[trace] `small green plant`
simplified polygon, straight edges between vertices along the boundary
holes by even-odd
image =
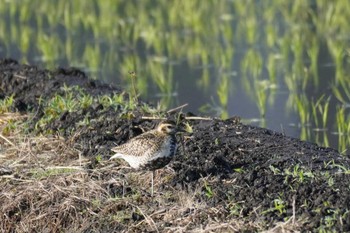
[[[343,221],[348,218],[349,212],[348,210],[346,211],[342,214],[340,209],[336,209],[328,208],[326,210],[326,215],[323,219],[323,221],[325,225],[326,228],[330,229],[339,221]],[[330,205],[331,204],[327,203],[326,207],[330,207]]]
[[[185,127],[184,128],[187,133],[193,133],[193,129],[191,125],[187,122],[185,122],[184,125]]]
[[[340,164],[336,164],[334,160],[333,160],[329,161],[330,162],[324,164],[325,169],[326,168],[330,167],[331,168],[338,168],[340,172],[346,174],[350,174],[350,168],[345,167],[345,166]]]
[[[215,145],[219,145],[219,139],[217,138],[215,138],[214,143]]]
[[[97,155],[95,158],[95,159],[97,163],[101,163],[102,159],[102,156],[101,155]]]
[[[136,72],[134,71],[130,71],[129,73],[131,80],[133,92],[133,100],[137,102],[138,102],[138,95],[136,83]]]
[[[336,222],[337,221],[334,216],[325,216],[324,218],[324,222],[326,226],[326,227],[330,228],[330,227],[334,226],[334,225]]]
[[[288,180],[290,176],[296,181],[300,183],[303,183],[305,180],[314,178],[314,176],[312,172],[310,171],[305,171],[305,170],[301,168],[299,164],[298,164],[293,167],[291,172],[290,169],[285,169],[284,171],[284,175],[286,175],[285,182],[288,183]]]
[[[237,168],[234,168],[234,172],[239,173],[243,173],[244,171],[245,170],[241,167]]]
[[[129,112],[130,111],[134,110],[138,103],[134,99],[134,98],[129,97],[128,99],[127,95],[123,92],[121,93],[114,93],[112,97],[105,95],[98,97],[97,98],[97,102],[103,105],[104,108],[108,108],[111,107],[115,109],[121,109],[122,113],[124,114]],[[146,104],[144,104],[142,109],[146,109]],[[152,111],[150,106],[148,106],[148,111]]]
[[[11,119],[7,121],[3,129],[2,130],[2,134],[6,136],[7,135],[8,135],[16,129],[18,125],[18,122],[14,120]]]
[[[229,203],[229,209],[230,215],[235,216],[240,216],[242,212],[243,208],[243,206],[239,203]]]
[[[71,92],[66,92],[64,96],[57,94],[47,101],[41,99],[40,102],[43,106],[43,108],[44,116],[38,121],[36,125],[36,129],[40,128],[44,126],[50,122],[60,117],[61,114],[65,112],[72,112],[78,109],[78,101],[77,99],[73,97],[73,93]]]
[[[13,106],[14,102],[14,97],[12,94],[11,96],[7,96],[2,100],[0,100],[0,114],[4,113],[9,112],[11,107]]]
[[[77,126],[86,126],[90,125],[90,114],[88,113],[84,118],[84,119],[76,123]]]
[[[211,187],[211,185],[210,187],[206,181],[204,182],[205,194],[208,198],[212,198],[214,195],[214,193]]]
[[[103,96],[99,96],[97,102],[98,100],[98,103],[102,105],[105,108],[107,108],[113,105],[113,99],[109,96],[105,95],[101,95]]]
[[[334,179],[331,174],[327,171],[328,172],[326,172],[323,174],[326,179],[327,179],[327,183],[329,187],[332,187],[334,184]]]
[[[285,202],[280,198],[276,199],[274,201],[274,209],[280,213],[278,214],[282,214],[286,212],[286,209]]]
[[[313,173],[310,171],[308,171],[301,167],[300,166],[298,163],[297,165],[293,166],[282,171],[272,165],[269,166],[270,170],[275,174],[273,175],[281,175],[285,176],[285,180],[283,181],[287,184],[290,183],[290,178],[292,178],[292,182],[302,183],[315,177]],[[290,185],[291,190],[293,190],[294,189],[292,185]]]
[[[144,102],[141,106],[142,111],[145,113],[147,113],[153,115],[159,114],[160,110],[161,109],[156,109],[145,103]]]
[[[281,170],[277,168],[272,165],[269,166],[270,170],[275,174],[273,175],[281,175],[282,174]]]
[[[82,93],[82,96],[80,98],[80,105],[82,109],[85,109],[89,107],[93,104],[93,97],[85,93]]]
[[[283,201],[281,197],[277,197],[279,198],[273,200],[273,205],[274,207],[268,209],[262,212],[262,214],[270,213],[271,212],[275,212],[277,211],[279,215],[280,215],[286,212],[286,205],[285,201]]]

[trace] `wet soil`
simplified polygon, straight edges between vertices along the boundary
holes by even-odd
[[[190,138],[185,139],[174,160],[167,166],[175,171],[170,179],[165,180],[159,187],[159,192],[172,187],[176,190],[197,190],[199,181],[206,177],[206,185],[201,187],[199,199],[211,207],[220,210],[214,217],[225,223],[232,219],[240,219],[247,224],[246,231],[256,231],[257,229],[249,227],[249,222],[261,222],[265,229],[270,229],[279,222],[285,222],[292,217],[299,223],[299,231],[314,231],[329,229],[341,232],[350,232],[350,173],[350,160],[348,155],[341,155],[335,149],[320,147],[316,144],[285,136],[283,134],[266,129],[240,123],[237,117],[224,120],[217,119],[207,120],[188,120],[194,131]],[[131,119],[118,117],[118,110],[95,104],[81,111],[63,113],[60,118],[48,124],[44,130],[58,132],[68,140],[72,140],[75,148],[81,151],[82,155],[93,159],[100,155],[105,161],[112,155],[111,148],[122,143],[146,130],[153,128],[159,122],[142,119],[142,111],[135,110]],[[12,60],[0,60],[0,98],[13,95],[16,101],[13,111],[36,113],[32,125],[44,114],[38,102],[39,98],[46,99],[61,91],[64,85],[70,86],[77,85],[93,96],[105,94],[120,93],[120,88],[89,80],[83,72],[73,68],[52,71],[39,69],[33,66],[21,65]],[[76,124],[89,115],[90,125]],[[200,219],[192,219],[203,225],[209,216]],[[95,165],[91,163],[88,168],[94,169]],[[137,219],[136,212],[132,217]]]

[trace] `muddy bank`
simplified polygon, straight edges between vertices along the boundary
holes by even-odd
[[[161,177],[156,191],[170,209],[164,208],[165,212],[170,211],[172,205],[177,205],[176,200],[165,196],[164,193],[191,192],[198,201],[206,205],[206,211],[195,211],[195,206],[189,207],[168,219],[163,215],[153,221],[159,231],[170,231],[182,224],[174,220],[180,218],[191,218],[190,223],[184,223],[183,231],[204,229],[213,221],[224,224],[227,230],[234,220],[241,221],[242,225],[233,229],[252,231],[271,229],[279,222],[293,224],[292,230],[323,230],[350,231],[350,192],[349,188],[350,178],[350,159],[346,156],[340,155],[335,149],[319,147],[315,144],[288,137],[273,131],[240,123],[237,117],[225,120],[186,120],[193,128],[192,136],[186,139],[180,147],[175,158],[167,167],[172,171]],[[15,101],[12,111],[29,112],[33,114],[28,125],[29,131],[34,134],[58,134],[83,156],[94,161],[84,168],[92,171],[103,168],[103,162],[99,163],[94,158],[98,157],[105,161],[112,155],[110,149],[116,144],[118,145],[139,134],[154,127],[158,121],[141,118],[151,113],[142,109],[143,104],[139,103],[136,108],[127,111],[121,106],[106,106],[98,102],[94,102],[85,108],[62,112],[60,116],[42,124],[38,124],[42,118],[48,116],[45,107],[38,100],[46,100],[58,95],[65,95],[64,86],[79,86],[84,92],[94,97],[104,95],[111,96],[121,93],[121,89],[116,87],[89,80],[83,72],[75,69],[58,69],[54,71],[42,70],[32,66],[21,65],[12,60],[0,60],[0,99],[13,94]],[[142,194],[140,206],[147,205],[147,217],[155,214],[160,203],[142,199],[149,198],[147,192]],[[22,218],[11,214],[11,208],[2,210],[8,222],[19,223],[25,219],[26,209],[20,211]],[[108,223],[103,227],[112,226],[126,232],[133,223],[113,221]],[[112,186],[106,191],[112,196],[118,196],[121,192],[120,186]],[[130,183],[123,187],[123,192],[134,193],[140,188]],[[116,176],[114,172],[104,172],[99,177],[102,181],[111,179]],[[145,220],[132,210],[127,217],[136,222]],[[0,198],[0,206],[12,199]],[[69,229],[65,222],[61,229]],[[96,214],[109,214],[96,210]],[[129,209],[125,204],[120,208]],[[98,225],[90,226],[99,229]],[[146,231],[154,229],[150,226]],[[135,232],[140,229],[132,228]],[[174,118],[174,115],[166,117]]]

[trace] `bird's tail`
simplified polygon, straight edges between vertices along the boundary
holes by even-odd
[[[118,158],[122,157],[121,156],[120,154],[116,154],[112,156],[108,159],[110,160]]]

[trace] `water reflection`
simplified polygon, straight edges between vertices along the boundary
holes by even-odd
[[[157,102],[165,109],[189,102],[188,111],[205,113],[225,118],[234,115],[239,115],[247,121],[282,132],[288,135],[312,141],[344,151],[349,147],[350,120],[348,106],[350,101],[349,68],[348,34],[349,30],[350,1],[285,1],[279,0],[257,1],[202,1],[198,0],[186,1],[129,1],[96,1],[68,0],[38,1],[12,1],[0,0],[0,57],[5,56],[50,68],[69,65],[82,68],[93,78],[120,85],[131,91],[133,87],[129,75],[130,70],[137,72],[136,85],[142,98]]]

